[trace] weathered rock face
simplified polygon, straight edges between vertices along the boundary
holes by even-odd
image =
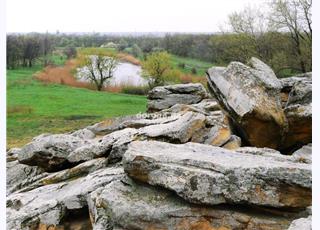
[[[306,218],[301,218],[293,221],[290,225],[288,229],[289,230],[311,230],[312,228],[312,217],[310,216]]]
[[[26,164],[33,166],[39,166],[47,171],[58,170],[64,167],[67,162],[67,156],[75,149],[88,143],[88,141],[75,136],[64,134],[58,134],[54,135],[42,135],[37,137],[33,139],[33,141],[23,147],[18,155],[18,162]]]
[[[46,176],[44,170],[37,166],[31,166],[23,164],[19,164],[19,162],[17,161],[13,161],[11,162],[7,162],[6,167],[7,175],[6,179],[7,189],[7,194],[9,194],[29,184],[30,184],[36,180]]]
[[[287,127],[287,122],[281,107],[280,94],[281,84],[271,69],[265,64],[253,57],[249,63],[250,67],[238,62],[231,62],[227,68],[219,67],[214,67],[208,70],[207,76],[210,88],[214,96],[220,103],[222,107],[226,110],[236,123],[242,135],[251,145],[259,147],[265,147],[278,148],[280,144]]]
[[[79,210],[87,206],[86,200],[89,193],[123,176],[123,170],[120,168],[107,168],[98,170],[84,177],[69,181],[65,181],[40,187],[24,193],[14,193],[8,196],[7,201],[7,229],[42,229],[39,227],[50,226],[59,226],[64,219],[66,213],[70,213],[70,210]]]
[[[293,156],[298,162],[302,162],[310,164],[312,163],[312,144],[308,144],[299,149],[292,154],[292,158]]]
[[[169,140],[173,142],[184,143],[190,140],[195,133],[203,128],[205,124],[205,116],[201,114],[192,112],[187,112],[183,114],[175,114],[179,117],[177,120],[169,123],[156,125],[151,125],[140,129],[139,132],[141,135],[146,136],[152,138],[163,138]]]
[[[207,97],[207,94],[203,86],[199,83],[195,84],[181,84],[164,86],[156,87],[149,92],[148,97],[149,100],[147,105],[149,113],[150,112],[158,111],[169,108],[176,104],[194,104],[199,102],[203,99]]]
[[[281,160],[267,156],[233,152],[222,148],[192,143],[188,143],[183,145],[175,145],[166,143],[150,141],[132,142],[124,156],[123,160],[124,168],[127,173],[131,177],[150,184],[160,186],[174,191],[180,196],[192,203],[209,204],[213,205],[224,203],[246,203],[258,205],[277,207],[308,207],[311,203],[311,165]]]
[[[283,93],[284,102],[286,103],[290,92],[292,89],[293,85],[300,81],[308,81],[312,79],[312,73],[310,72],[308,73],[302,74],[290,77],[280,79],[282,87],[281,90],[282,95]]]
[[[240,207],[221,206],[209,207],[189,204],[178,198],[171,192],[136,183],[131,180],[128,179],[109,183],[108,185],[93,192],[88,199],[90,213],[93,220],[93,229],[97,230],[108,229],[175,229],[179,230],[204,229],[212,230],[219,229],[245,229],[249,230],[258,229],[268,229],[272,230],[279,229],[287,229],[292,217],[286,218],[276,215],[272,215],[256,210],[249,212]]]
[[[312,140],[312,81],[310,77],[309,79],[297,81],[293,86],[291,90],[284,110],[289,124],[289,129],[282,148],[290,148],[291,146],[298,147],[311,142]]]

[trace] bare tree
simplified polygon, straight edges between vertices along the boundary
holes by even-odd
[[[275,29],[282,29],[285,31],[289,31],[295,46],[295,51],[300,63],[301,71],[306,73],[307,69],[306,63],[303,57],[303,48],[302,50],[303,43],[307,43],[307,48],[311,50],[312,34],[312,27],[311,12],[312,0],[273,0],[271,3],[272,13],[270,18],[272,25]]]
[[[106,83],[108,79],[112,78],[118,63],[118,60],[114,57],[110,56],[110,57],[105,56],[101,54],[97,54],[99,55],[94,55],[86,56],[83,63],[87,68],[88,69],[88,73],[85,77],[96,85],[98,91],[101,91],[103,87]]]
[[[265,40],[264,42],[265,36],[264,36],[269,30],[268,17],[266,11],[263,12],[258,8],[249,5],[239,12],[235,12],[229,15],[228,20],[230,26],[233,32],[244,35],[248,39],[250,39],[251,44],[254,48],[258,56],[263,59],[267,59],[268,51],[265,47]]]

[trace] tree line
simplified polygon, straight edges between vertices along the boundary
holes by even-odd
[[[115,48],[122,52],[130,53],[139,58],[143,59],[152,52],[165,51],[179,56],[193,58],[221,65],[225,65],[232,61],[246,62],[251,56],[256,56],[271,66],[279,76],[285,75],[286,71],[290,73],[307,72],[312,70],[312,39],[311,0],[270,0],[262,10],[248,6],[241,11],[232,13],[228,18],[228,23],[220,33],[210,34],[183,34],[169,33],[161,35],[143,35],[139,36],[96,33],[86,34],[69,34],[63,33],[47,34],[7,34],[7,65],[9,69],[20,65],[25,66],[32,66],[36,59],[43,58],[43,64],[47,64],[46,56],[56,47],[63,47],[66,55],[71,57],[75,55],[75,47],[104,47]]]

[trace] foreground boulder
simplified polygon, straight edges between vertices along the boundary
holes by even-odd
[[[287,118],[289,126],[288,133],[284,141],[283,148],[300,147],[312,141],[312,82],[311,78],[297,81],[293,86],[290,92],[285,108],[285,114]]]
[[[271,214],[254,208],[252,212],[248,212],[244,207],[216,206],[210,207],[190,204],[180,199],[173,193],[165,190],[136,183],[129,179],[122,179],[110,183],[104,187],[97,190],[90,195],[88,199],[89,208],[93,223],[93,229],[97,230],[112,229],[135,229],[139,230],[152,229],[193,230],[215,230],[244,229],[248,230],[261,229],[278,230],[287,229],[294,215],[288,213],[287,217]]]
[[[33,139],[33,141],[26,145],[22,148],[18,155],[18,161],[21,163],[33,166],[39,166],[47,171],[56,171],[65,168],[68,163],[67,158],[70,153],[74,150],[84,145],[89,143],[88,141],[83,139],[76,136],[69,135],[65,134],[57,134],[53,135],[47,134],[45,135],[41,135]]]
[[[100,187],[104,187],[109,183],[123,176],[123,170],[120,168],[106,168],[95,171],[84,177],[83,177],[69,181],[64,181],[59,183],[46,185],[23,193],[14,193],[7,197],[7,229],[49,229],[47,228],[60,229],[66,227],[64,221],[67,214],[79,211],[87,217],[85,219],[83,215],[75,215],[72,220],[76,222],[78,221],[83,228],[78,229],[90,229],[91,226],[87,209],[86,210],[87,204],[86,200],[90,192],[95,190]],[[77,228],[69,228],[73,230]]]
[[[308,207],[311,203],[311,165],[302,163],[297,163],[267,156],[236,152],[203,144],[189,143],[182,145],[177,145],[160,142],[150,141],[144,141],[142,142],[132,142],[124,156],[123,160],[124,168],[129,176],[138,180],[154,185],[163,187],[174,191],[180,196],[192,203],[207,204],[214,205],[224,203],[243,203],[266,206],[279,207]]]
[[[234,121],[240,132],[242,137],[250,144],[257,147],[262,147],[279,148],[282,140],[287,128],[287,124],[285,116],[281,106],[280,92],[282,85],[275,75],[271,68],[256,58],[252,58],[249,63],[249,67],[239,62],[231,62],[227,68],[221,67],[214,67],[208,70],[207,77],[210,89],[214,96],[220,103],[223,108],[227,111]]]
[[[203,99],[207,97],[207,94],[202,84],[198,83],[194,84],[190,83],[191,84],[182,84],[163,86],[156,87],[151,90],[148,95],[148,103],[147,107],[149,112],[153,112],[158,111],[169,108],[176,104],[194,104],[199,102]]]

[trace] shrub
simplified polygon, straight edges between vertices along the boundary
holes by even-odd
[[[150,88],[146,85],[147,86],[126,86],[122,88],[121,92],[126,94],[143,95],[147,95],[148,92]]]
[[[181,82],[180,79],[182,75],[182,72],[177,69],[169,69],[171,70],[167,70],[164,76],[164,80],[167,82],[174,83],[179,83]]]
[[[185,69],[185,63],[179,63],[178,66],[180,68]]]

